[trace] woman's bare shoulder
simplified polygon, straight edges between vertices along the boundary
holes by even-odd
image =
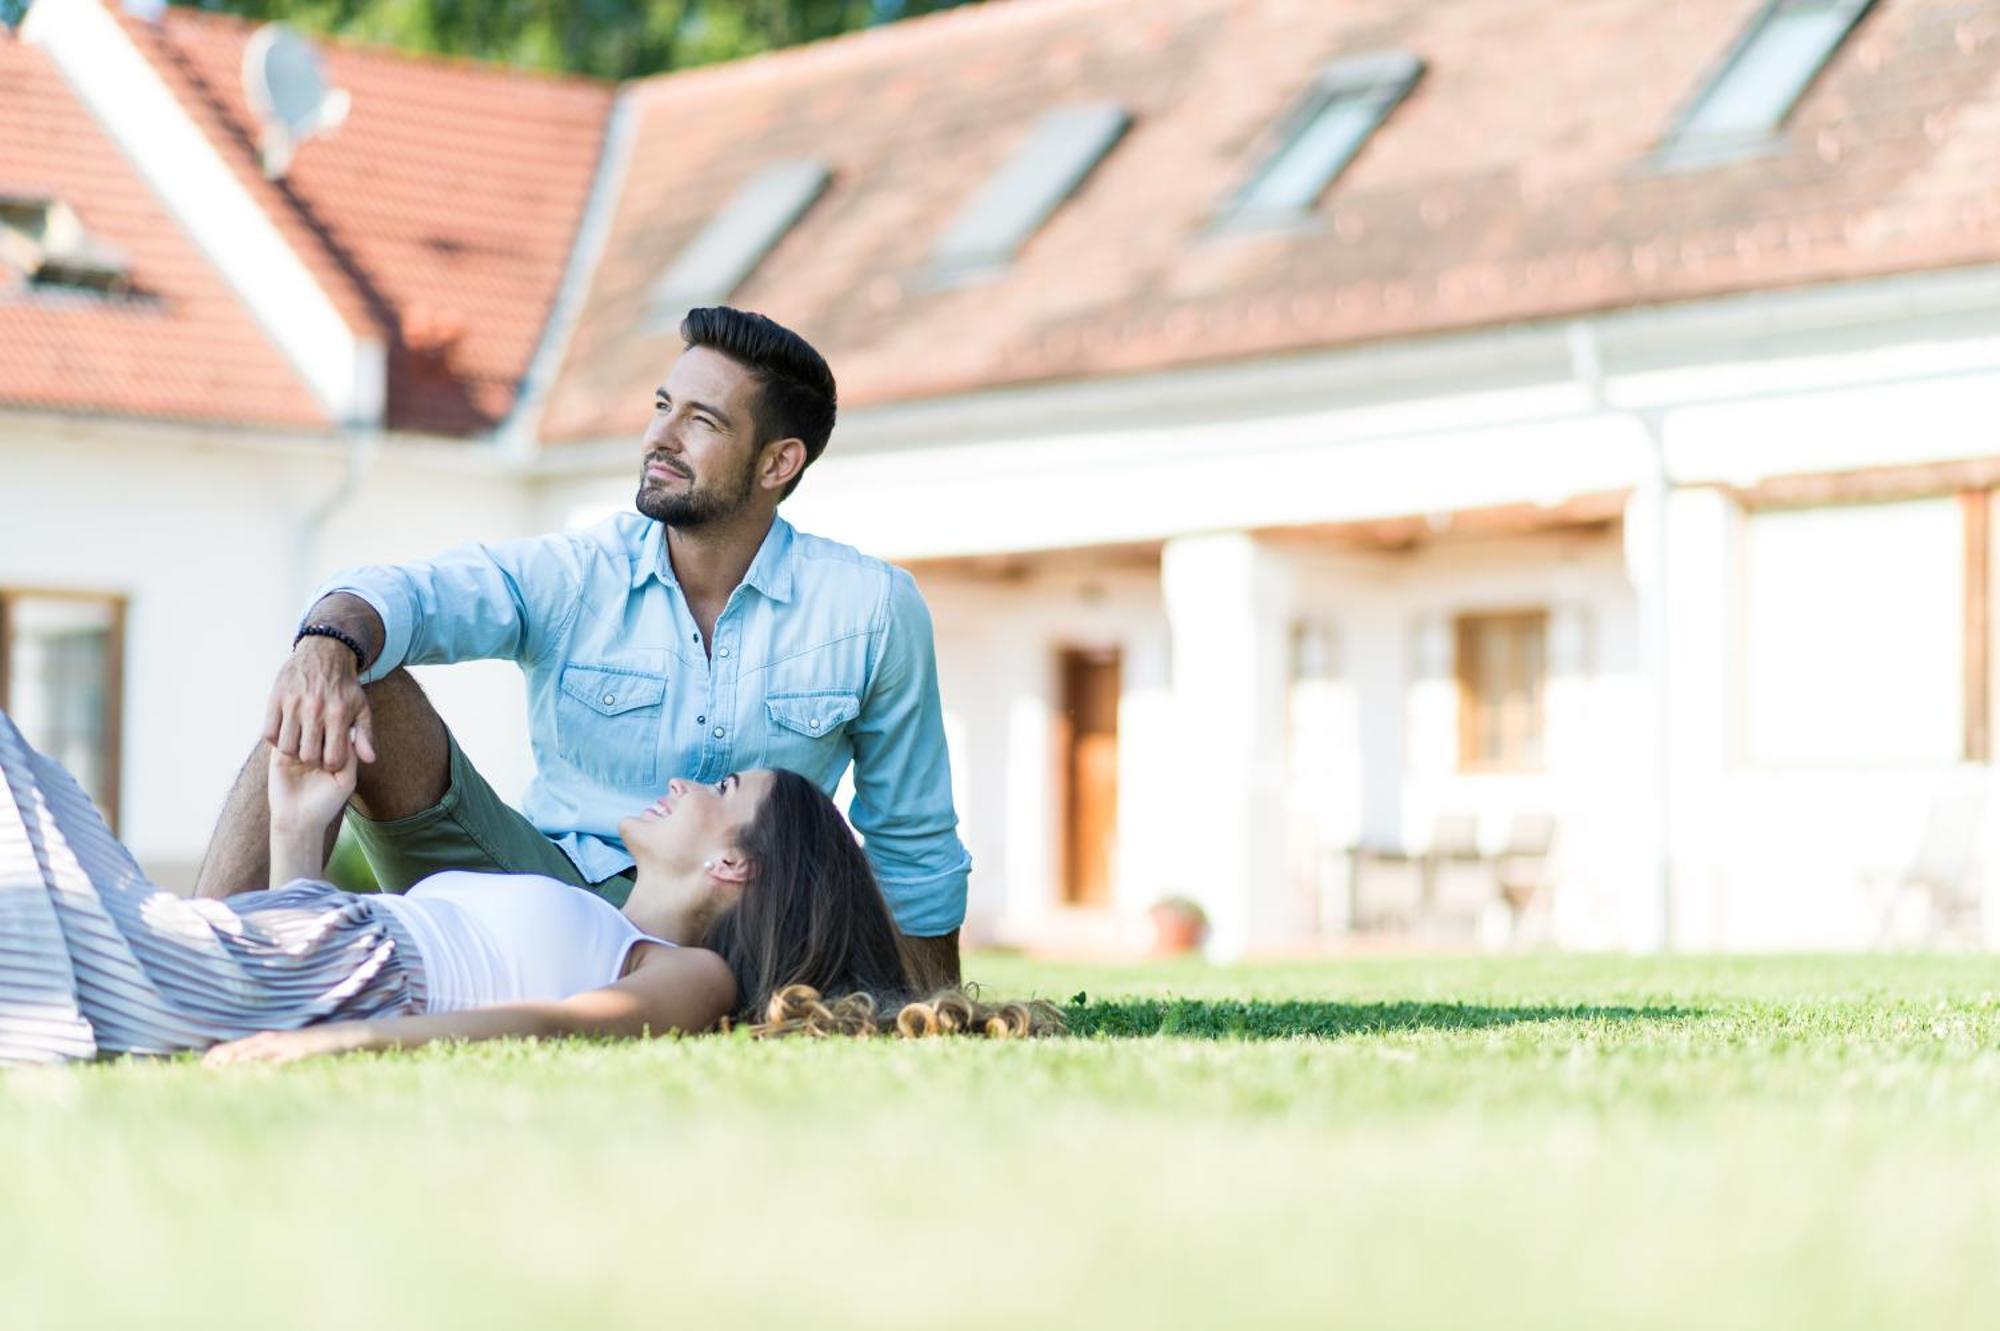
[[[709,949],[690,946],[674,946],[646,943],[639,946],[639,955],[625,983],[637,983],[647,988],[668,987],[685,992],[693,991],[715,998],[726,1012],[735,1003],[736,979],[723,957]]]

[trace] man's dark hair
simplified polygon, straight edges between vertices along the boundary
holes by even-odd
[[[760,389],[755,410],[758,447],[775,439],[798,437],[805,446],[807,468],[823,453],[835,423],[837,400],[835,378],[823,357],[800,335],[760,314],[720,306],[692,308],[681,323],[681,336],[688,347],[707,347],[745,366]],[[788,498],[802,477],[805,467],[784,491]]]

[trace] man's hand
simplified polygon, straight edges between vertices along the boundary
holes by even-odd
[[[275,754],[336,773],[349,766],[353,753],[366,763],[376,761],[369,704],[358,680],[355,657],[348,647],[334,639],[314,635],[300,640],[276,679],[267,709],[262,737],[274,746]]]

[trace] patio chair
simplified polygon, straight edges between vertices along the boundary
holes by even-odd
[[[1425,871],[1421,861],[1398,849],[1358,845],[1350,848],[1350,919],[1356,933],[1407,934],[1413,931],[1424,907]]]
[[[1553,816],[1542,813],[1517,814],[1511,825],[1506,846],[1495,862],[1494,872],[1498,893],[1509,909],[1512,935],[1518,942],[1530,915],[1547,915],[1552,905],[1553,881],[1551,854],[1557,825]]]
[[[1430,918],[1436,867],[1441,858],[1456,862],[1477,860],[1476,821],[1471,814],[1447,813],[1438,817],[1425,850],[1414,853],[1402,847],[1363,843],[1350,847],[1352,923],[1357,932],[1414,935]]]
[[[1425,931],[1438,940],[1462,943],[1477,940],[1487,933],[1486,917],[1499,903],[1492,861],[1478,846],[1476,816],[1466,813],[1440,815],[1425,861],[1426,897]]]

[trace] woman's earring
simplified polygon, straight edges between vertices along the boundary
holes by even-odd
[[[703,869],[711,872],[715,869],[716,865],[715,860],[709,860],[704,862]]]

